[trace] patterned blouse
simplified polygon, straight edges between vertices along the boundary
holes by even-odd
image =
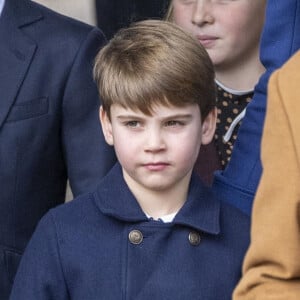
[[[223,170],[230,159],[232,152],[233,146],[235,142],[237,137],[237,133],[240,126],[245,113],[245,109],[247,105],[251,100],[253,96],[253,91],[240,92],[228,89],[218,82],[217,82],[217,108],[218,112],[217,117],[217,123],[215,135],[215,144],[221,163]]]

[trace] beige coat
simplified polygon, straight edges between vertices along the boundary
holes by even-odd
[[[267,112],[262,143],[262,153],[263,173],[254,204],[251,234],[251,243],[243,265],[243,276],[234,293],[233,300],[254,300],[258,299],[265,300],[300,300],[300,294],[300,51],[279,70],[272,75],[269,83]]]

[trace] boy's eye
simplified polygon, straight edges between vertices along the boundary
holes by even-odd
[[[175,120],[171,120],[166,122],[166,126],[170,127],[174,127],[183,126],[184,124],[183,122]]]
[[[139,121],[131,120],[133,121],[129,121],[125,122],[125,126],[135,128],[140,126],[140,122]]]

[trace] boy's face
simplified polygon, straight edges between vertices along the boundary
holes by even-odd
[[[111,121],[105,112],[100,108],[100,117],[105,138],[107,143],[114,146],[118,159],[123,169],[123,174],[127,183],[131,187],[147,189],[153,191],[166,191],[178,184],[187,184],[201,145],[209,143],[214,135],[216,114],[214,109],[201,125],[200,109],[198,105],[189,105],[185,107],[168,107],[160,105],[156,106],[152,116],[146,115],[139,111],[134,111],[130,109],[126,109],[118,105],[112,105],[111,110]]]
[[[231,63],[237,65],[241,62],[250,61],[257,58],[258,52],[259,40],[264,21],[265,0],[173,0],[173,19],[175,23],[196,37],[199,41],[206,49],[215,66],[222,68],[228,67]]]

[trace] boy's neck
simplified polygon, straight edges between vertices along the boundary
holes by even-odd
[[[259,79],[265,70],[264,66],[261,63],[257,56],[252,59],[250,59],[239,62],[237,62],[233,65],[227,66],[215,66],[216,78],[221,83],[225,86],[232,89],[241,91],[249,90],[253,90]]]
[[[151,217],[156,220],[166,215],[178,212],[184,204],[186,202],[191,173],[186,176],[177,184],[171,188],[166,190],[151,190],[141,185],[136,182],[128,175],[124,172],[124,178],[129,188],[135,197],[141,208],[145,214]]]

